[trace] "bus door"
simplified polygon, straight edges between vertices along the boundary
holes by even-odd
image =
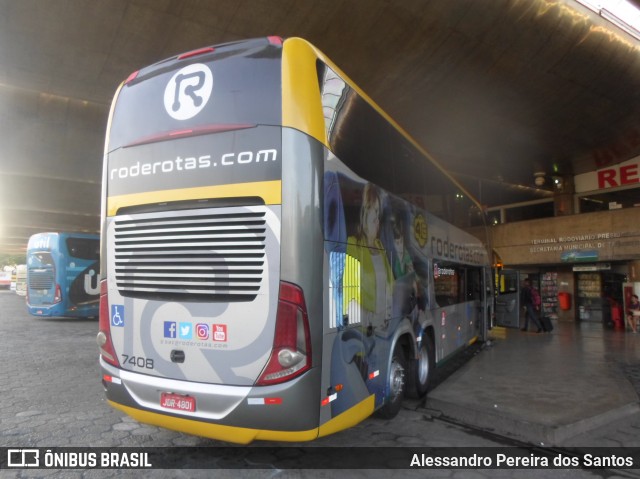
[[[505,270],[503,269],[496,272],[496,304],[495,308],[496,322],[498,326],[517,328],[519,327],[519,314],[520,310],[519,297],[519,272],[515,270]]]

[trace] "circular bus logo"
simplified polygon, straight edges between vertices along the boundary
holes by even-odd
[[[193,64],[183,68],[173,75],[165,88],[164,97],[164,105],[167,112],[171,117],[177,120],[186,120],[192,118],[202,110],[210,98],[213,86],[213,75],[209,67],[203,64]]]
[[[414,218],[413,227],[414,225],[414,235],[416,240],[422,249],[426,245],[428,238],[428,227],[426,222],[424,218],[421,214],[417,214]]]

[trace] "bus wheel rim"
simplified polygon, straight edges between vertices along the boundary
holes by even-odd
[[[404,385],[404,369],[400,363],[395,358],[391,365],[390,378],[390,386],[392,401],[402,394]]]
[[[424,384],[427,380],[430,366],[429,361],[428,354],[424,346],[420,351],[420,355],[418,361],[418,373],[419,383]]]

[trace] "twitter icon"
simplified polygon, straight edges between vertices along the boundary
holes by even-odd
[[[191,340],[193,336],[193,328],[191,323],[181,322],[180,321],[179,328],[179,338],[182,339],[187,340]]]

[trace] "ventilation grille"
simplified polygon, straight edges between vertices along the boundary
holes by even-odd
[[[265,239],[266,226],[263,212],[244,212],[171,216],[146,216],[138,219],[115,220],[115,261],[116,283],[121,296],[174,301],[252,301],[260,288],[264,273]]]
[[[39,290],[48,290],[52,288],[54,284],[54,271],[45,269],[33,269],[29,271],[28,280],[30,289]]]

